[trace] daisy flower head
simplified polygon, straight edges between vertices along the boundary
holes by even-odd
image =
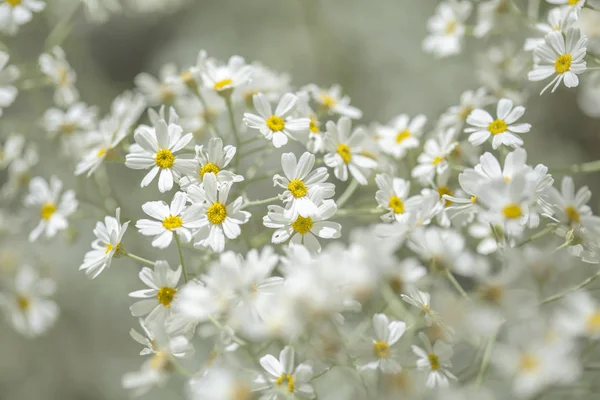
[[[279,353],[279,360],[270,354],[268,354],[260,358],[260,364],[267,374],[261,373],[254,379],[254,391],[263,392],[262,398],[267,399],[273,399],[286,398],[290,397],[294,398],[298,397],[311,399],[315,398],[314,387],[309,383],[313,375],[313,371],[310,365],[302,363],[296,366],[295,361],[295,353],[293,348],[287,346]]]
[[[96,107],[91,107],[82,102],[70,105],[66,110],[54,107],[47,110],[44,114],[44,126],[50,137],[55,137],[59,135],[71,136],[72,135],[80,135],[86,132],[92,131],[96,126],[97,111]]]
[[[3,108],[9,107],[14,101],[18,93],[18,89],[14,85],[15,81],[20,77],[20,70],[14,65],[8,65],[9,59],[9,54],[0,50],[0,117],[2,116]]]
[[[372,361],[360,367],[361,370],[375,370],[377,369],[386,374],[398,374],[402,369],[400,363],[395,359],[397,356],[393,347],[403,335],[406,329],[406,323],[399,321],[390,321],[385,314],[374,314],[372,320],[374,331],[374,338],[372,339],[371,356]]]
[[[56,87],[54,95],[54,99],[55,103],[61,106],[67,106],[76,102],[79,98],[79,93],[75,87],[77,76],[76,72],[73,70],[66,59],[66,55],[63,49],[59,47],[54,47],[51,52],[40,55],[39,60],[39,65],[42,73],[49,77]]]
[[[545,43],[541,45],[534,50],[534,62],[533,70],[528,73],[528,79],[531,81],[541,81],[554,76],[551,80],[543,89],[540,94],[543,94],[551,85],[553,93],[562,81],[569,88],[578,86],[579,82],[577,75],[585,72],[586,68],[586,60],[585,62],[587,38],[581,34],[580,28],[569,28],[565,34],[555,31],[548,33],[545,37]]]
[[[268,207],[268,214],[263,217],[263,223],[266,227],[276,229],[272,237],[272,242],[276,244],[282,243],[290,240],[290,245],[302,244],[309,250],[314,253],[320,252],[321,246],[317,238],[318,237],[325,239],[335,239],[341,237],[341,224],[326,220],[333,216],[337,210],[337,206],[331,198],[323,201],[318,208],[316,214],[306,217],[299,216],[294,217],[282,207],[277,205],[272,205]]]
[[[584,5],[586,1],[587,0],[546,0],[547,3],[553,4],[555,5],[568,7],[570,9],[581,9]]]
[[[314,170],[315,157],[312,153],[304,152],[298,161],[294,153],[283,153],[281,159],[284,176],[277,174],[273,177],[274,185],[286,190],[278,196],[286,204],[286,208],[292,218],[300,215],[304,217],[308,217],[317,213],[318,206],[323,199],[331,198],[335,193],[335,184],[326,182],[329,176],[325,167],[320,167]]]
[[[191,96],[181,96],[175,100],[175,107],[181,116],[180,124],[186,131],[190,131],[198,136],[203,137],[209,132],[209,128],[212,129],[211,124],[217,123],[220,115],[226,110],[226,102],[217,94],[211,90],[204,88],[199,88],[204,101],[201,101],[199,97],[195,95]]]
[[[186,92],[186,86],[181,80],[177,79],[178,75],[176,64],[166,64],[161,68],[158,79],[147,73],[141,73],[136,76],[134,80],[136,86],[145,97],[149,106],[154,106],[162,104],[171,104],[180,96]]]
[[[200,145],[195,147],[196,159],[199,164],[199,173],[197,177],[188,175],[183,177],[179,182],[180,186],[184,189],[191,184],[198,184],[203,180],[205,175],[209,173],[215,174],[216,178],[219,183],[235,183],[243,181],[244,177],[227,170],[226,169],[236,154],[236,148],[231,145],[223,146],[223,140],[217,137],[209,139],[208,146]]]
[[[556,318],[556,322],[558,326],[569,334],[575,336],[586,336],[593,340],[600,340],[600,304],[588,293],[580,291],[567,296],[561,309]]]
[[[429,388],[439,387],[444,388],[449,386],[449,380],[458,380],[449,370],[452,366],[450,359],[453,354],[452,346],[440,340],[436,341],[432,346],[430,341],[422,331],[419,335],[424,345],[424,348],[414,345],[410,346],[417,357],[417,369],[428,374],[426,385]]]
[[[41,278],[37,270],[28,265],[23,265],[18,270],[13,284],[11,289],[7,292],[0,293],[0,307],[5,310],[9,321],[17,332],[28,337],[32,337],[39,336],[50,328],[59,316],[59,309],[56,303],[48,298],[54,294],[56,287],[55,282],[49,278]]]
[[[447,0],[440,3],[436,9],[436,14],[429,19],[427,25],[429,35],[423,40],[423,48],[425,52],[432,53],[439,57],[445,57],[457,54],[462,50],[462,40],[466,30],[465,23],[472,11],[472,3],[468,1]]]
[[[313,153],[320,153],[324,151],[324,135],[321,131],[321,125],[317,113],[310,107],[310,95],[306,90],[302,90],[296,93],[298,99],[296,107],[296,114],[301,117],[308,117],[310,121],[308,141],[306,143],[306,148]]]
[[[18,31],[19,27],[31,21],[33,17],[33,12],[37,13],[43,11],[47,4],[41,0],[0,0],[0,32],[3,32],[9,35],[15,35]]]
[[[467,124],[472,126],[465,129],[466,134],[470,132],[469,141],[472,145],[477,146],[481,145],[492,137],[492,146],[495,150],[501,145],[513,147],[522,147],[523,141],[517,134],[529,132],[531,125],[527,123],[514,124],[521,118],[525,112],[525,108],[522,106],[513,107],[513,101],[505,98],[500,100],[497,105],[497,117],[493,118],[488,112],[482,109],[476,109],[471,112],[467,118]]]
[[[370,170],[377,167],[377,162],[373,159],[362,154],[363,146],[367,139],[366,132],[361,128],[357,128],[351,132],[352,124],[351,120],[347,117],[341,117],[336,124],[332,121],[328,121],[326,126],[327,130],[325,141],[325,148],[327,153],[324,158],[324,161],[327,166],[334,169],[334,174],[339,180],[344,181],[348,180],[348,171],[360,185],[366,185]]]
[[[268,100],[275,103],[280,97],[291,90],[290,84],[291,78],[287,73],[279,73],[258,62],[253,62],[252,65],[253,71],[251,81],[240,89],[239,94],[247,105],[251,107],[253,103],[253,96],[257,93],[262,93],[267,96]]]
[[[75,197],[75,192],[71,190],[66,191],[61,195],[63,184],[57,176],[52,176],[49,183],[41,177],[36,177],[31,180],[29,184],[29,193],[24,201],[27,206],[37,208],[41,219],[35,229],[30,233],[29,238],[31,242],[35,241],[43,232],[48,239],[55,236],[57,232],[66,229],[68,225],[67,217],[74,213],[78,206],[78,202]]]
[[[136,317],[146,316],[145,321],[146,324],[151,324],[157,321],[165,321],[171,310],[171,304],[176,297],[178,291],[177,286],[181,276],[182,268],[180,265],[176,270],[172,270],[168,262],[163,260],[159,260],[155,262],[154,270],[147,267],[142,268],[139,274],[140,280],[150,288],[131,292],[129,296],[135,298],[143,299],[133,304],[130,308],[132,315]]]
[[[197,168],[197,161],[192,158],[185,159],[178,154],[193,138],[193,133],[183,134],[183,129],[175,123],[167,123],[163,118],[156,123],[154,128],[143,126],[138,127],[134,135],[136,143],[130,146],[130,152],[126,157],[125,166],[134,169],[151,169],[141,181],[141,187],[147,187],[160,172],[158,186],[160,193],[172,190],[174,181],[178,181],[183,175],[195,175]]]
[[[327,89],[321,88],[315,85],[308,85],[306,88],[311,94],[314,101],[330,115],[335,114],[353,119],[358,119],[362,118],[362,111],[357,108],[350,105],[350,97],[342,95],[342,87],[339,85],[334,85]]]
[[[461,94],[460,99],[460,104],[449,108],[440,118],[438,123],[439,129],[445,129],[453,127],[460,130],[471,112],[475,109],[482,108],[489,104],[490,100],[490,97],[486,89],[482,87],[474,91],[466,91]]]
[[[120,207],[116,211],[116,218],[111,216],[106,216],[104,222],[98,221],[93,232],[96,238],[91,245],[93,249],[85,254],[83,263],[79,269],[84,271],[90,278],[94,279],[105,269],[110,267],[113,257],[120,257],[123,251],[122,244],[122,239],[130,222],[128,221],[121,225],[120,218]]]
[[[571,12],[572,10],[568,8],[555,7],[549,11],[547,17],[547,22],[537,24],[535,27],[545,35],[553,31],[560,32],[564,34],[571,28],[575,27],[579,17],[579,14],[575,12]],[[536,48],[545,43],[544,37],[539,38],[530,38],[526,39],[524,47],[525,51],[532,51]]]
[[[23,135],[11,133],[8,137],[0,147],[0,169],[4,169],[10,165],[14,161],[20,158],[22,154],[25,147],[25,138]]]
[[[246,64],[244,58],[237,56],[232,56],[229,60],[227,65],[218,65],[214,60],[210,59],[206,60],[204,69],[201,74],[204,86],[227,98],[230,97],[234,89],[250,82],[252,76],[253,70],[252,66]]]
[[[418,115],[411,120],[408,115],[402,114],[393,119],[388,125],[379,127],[377,131],[380,136],[378,143],[384,153],[390,154],[397,159],[403,159],[409,149],[418,147],[420,142],[419,138],[422,136],[424,126],[427,120],[424,115]]]
[[[554,217],[564,224],[571,226],[576,226],[581,225],[587,228],[600,232],[600,227],[598,224],[598,218],[592,215],[592,210],[587,204],[591,198],[592,194],[590,190],[587,186],[583,186],[576,191],[573,180],[570,176],[566,176],[562,179],[560,191],[553,187],[548,188],[547,195],[547,203],[551,204]]]
[[[410,182],[400,178],[393,178],[386,174],[376,174],[375,181],[379,190],[376,192],[375,197],[380,207],[390,212],[381,218],[385,221],[391,221],[395,219],[401,223],[406,214],[419,199],[416,197],[409,198],[410,186]]]
[[[458,144],[455,139],[455,128],[450,128],[431,138],[426,141],[424,147],[423,152],[419,155],[417,160],[419,164],[412,170],[411,175],[413,178],[417,178],[423,183],[427,183],[432,181],[436,174],[443,174],[449,167],[448,157]]]
[[[433,325],[434,321],[438,320],[439,318],[438,314],[431,308],[431,296],[428,292],[423,292],[414,287],[410,287],[408,293],[408,295],[404,294],[400,295],[401,299],[411,305],[421,310],[421,313],[425,320],[425,324],[429,327]]]
[[[258,115],[250,113],[245,113],[243,120],[246,125],[253,129],[258,129],[267,140],[271,140],[277,149],[288,143],[288,138],[299,140],[302,135],[307,134],[310,126],[310,120],[307,118],[296,118],[291,116],[295,108],[297,101],[297,96],[290,93],[285,94],[280,100],[276,108],[274,114],[266,96],[262,93],[258,93],[253,96],[253,102]]]
[[[218,184],[215,173],[208,173],[204,176],[202,189],[194,185],[187,190],[193,201],[200,206],[200,218],[198,222],[198,229],[194,234],[195,241],[194,247],[209,247],[216,252],[223,252],[225,244],[225,237],[232,240],[238,237],[241,232],[240,225],[245,224],[250,219],[251,215],[249,212],[241,210],[243,200],[241,196],[228,204],[228,199],[231,183],[224,183]]]
[[[186,207],[186,203],[188,199],[186,194],[182,192],[176,192],[170,205],[168,205],[163,201],[150,201],[142,205],[142,210],[155,220],[141,219],[136,222],[136,226],[141,234],[145,236],[154,236],[152,243],[152,247],[163,248],[168,247],[173,239],[173,235],[176,234],[185,242],[190,242],[192,235],[191,230],[199,228],[201,224],[200,206],[196,205]]]

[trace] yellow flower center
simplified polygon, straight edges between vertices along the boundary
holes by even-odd
[[[408,130],[403,130],[397,134],[395,141],[396,143],[400,143],[411,136],[411,132]]]
[[[431,369],[434,371],[436,371],[440,369],[441,367],[440,363],[439,358],[436,354],[432,353],[428,354],[428,357]]]
[[[318,133],[320,130],[320,125],[319,121],[311,117],[310,120],[309,130],[314,133]]]
[[[69,83],[69,71],[64,66],[60,66],[62,67],[59,67],[58,72],[59,77],[58,82],[59,86],[64,87],[68,85]]]
[[[227,398],[229,398],[232,400],[250,400],[252,397],[252,392],[250,388],[246,385],[237,383],[239,384],[235,384],[231,391],[231,396]]]
[[[103,147],[101,147],[97,152],[96,156],[99,158],[105,155],[106,153],[106,149]]]
[[[227,216],[227,212],[226,208],[223,204],[219,202],[214,202],[208,209],[206,214],[210,222],[215,225],[221,224],[225,220]]]
[[[162,371],[169,370],[173,367],[168,353],[162,352],[158,352],[154,354],[150,362],[150,367],[155,370]]]
[[[496,120],[489,124],[488,127],[489,132],[495,135],[505,132],[507,129],[507,125],[504,120],[500,119],[496,119]]]
[[[484,285],[478,288],[478,293],[483,299],[488,301],[492,303],[499,304],[502,299],[504,294],[504,288],[500,285]]]
[[[455,21],[451,21],[446,25],[445,29],[445,33],[448,35],[453,35],[456,31],[457,26],[457,22]]]
[[[177,228],[181,227],[183,222],[181,216],[176,216],[170,215],[164,219],[162,223],[162,224],[166,229],[171,231]]]
[[[189,70],[182,72],[180,75],[180,79],[185,83],[189,85],[189,84],[193,84],[195,83],[193,74],[192,73],[190,70]]]
[[[600,310],[597,311],[586,318],[586,329],[590,332],[595,333],[600,332]]]
[[[20,4],[22,0],[5,0],[7,1],[9,5],[13,6],[13,7],[18,5]]]
[[[168,85],[164,84],[160,86],[159,90],[159,94],[160,98],[163,103],[171,103],[175,97],[175,93],[173,91]]]
[[[287,391],[291,393],[292,392],[293,392],[295,387],[295,383],[292,375],[283,373],[276,381],[276,385],[280,386],[285,383],[287,383]]]
[[[17,295],[16,298],[17,304],[19,308],[21,311],[25,311],[29,308],[30,304],[30,302],[28,298],[24,296],[20,295]]]
[[[215,175],[219,173],[217,172],[220,172],[220,168],[216,165],[212,163],[207,163],[201,168],[200,172],[200,176],[203,178],[206,173],[214,173]]]
[[[213,88],[215,91],[219,91],[232,84],[232,79],[231,79],[227,78],[229,79],[224,79],[219,81],[214,84]]]
[[[441,200],[443,197],[443,195],[452,195],[452,193],[450,189],[448,187],[444,186],[440,186],[439,188],[438,186],[438,192]],[[453,202],[449,200],[445,200],[444,206],[447,207],[451,205],[452,203]]]
[[[307,194],[308,190],[308,189],[302,180],[298,179],[292,179],[288,185],[288,189],[291,193],[294,198],[299,198],[303,197]]]
[[[579,0],[568,0],[568,5],[573,6],[577,4]]]
[[[376,341],[373,346],[373,353],[376,357],[381,358],[389,358],[390,356],[390,349],[388,343],[384,341]]]
[[[475,108],[471,105],[466,105],[468,106],[463,107],[459,113],[458,115],[460,119],[464,120],[468,119],[467,118],[473,110]]]
[[[115,254],[118,253],[121,248],[122,247],[120,242],[115,246],[114,247],[111,243],[105,244],[106,251],[105,249],[105,254],[106,254],[110,253],[114,248],[115,250]],[[116,246],[116,250],[115,248]]]
[[[404,204],[402,200],[397,196],[391,196],[389,202],[388,207],[391,208],[394,213],[398,214],[402,214],[404,211]]]
[[[572,62],[572,56],[569,54],[564,54],[559,56],[556,60],[554,64],[555,70],[558,74],[562,74],[570,70]]]
[[[514,203],[506,205],[503,209],[503,214],[506,218],[510,219],[514,219],[518,218],[522,216],[522,212],[521,208],[518,204]]]
[[[313,225],[313,222],[311,217],[306,217],[298,216],[298,217],[292,224],[292,226],[293,230],[303,235],[310,231]]]
[[[341,156],[343,160],[346,164],[350,162],[352,157],[351,151],[349,146],[345,144],[342,143],[338,145],[337,149],[337,153]]]
[[[470,199],[473,204],[476,203],[477,199],[477,197],[475,196],[471,196]]]
[[[580,221],[580,214],[577,209],[573,206],[567,206],[564,210],[566,214],[569,221],[572,222],[579,223]]]
[[[335,106],[337,102],[334,98],[325,93],[322,93],[321,96],[321,101],[326,108],[329,108]]]
[[[170,150],[166,149],[160,149],[156,154],[155,159],[156,165],[160,167],[160,168],[167,169],[172,167],[174,163],[175,159],[174,155],[173,154]]]
[[[45,220],[49,220],[51,217],[56,211],[56,206],[53,202],[49,201],[42,205],[40,212],[41,218]]]
[[[525,353],[521,355],[519,363],[520,370],[524,372],[528,372],[530,373],[535,371],[539,368],[540,364],[538,359],[536,357],[529,353]]]
[[[282,118],[275,115],[273,115],[267,119],[266,124],[268,128],[275,132],[277,132],[282,131],[285,127],[285,122]]]
[[[177,291],[175,288],[165,287],[161,287],[158,292],[157,294],[157,298],[160,304],[161,304],[166,307],[170,307],[170,305]]]
[[[444,160],[442,157],[437,156],[432,160],[432,164],[435,165],[437,165],[438,164]]]
[[[77,128],[77,124],[75,123],[64,123],[66,124],[61,124],[60,127],[61,131],[65,134],[70,134],[74,133]]]

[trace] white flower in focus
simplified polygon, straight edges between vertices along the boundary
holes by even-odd
[[[573,12],[568,8],[562,8],[559,7],[551,9],[548,13],[546,23],[537,23],[535,27],[545,35],[554,31],[565,34],[569,29],[574,27],[578,20],[578,13]],[[545,43],[544,36],[540,38],[530,38],[526,39],[524,47],[525,51],[532,51]]]
[[[470,15],[472,10],[472,5],[469,1],[447,0],[440,3],[436,9],[436,14],[428,20],[427,27],[430,35],[425,38],[423,42],[423,48],[425,52],[432,53],[439,57],[445,57],[460,53],[462,49],[462,41],[466,29],[464,24]]]
[[[215,175],[218,183],[235,183],[243,181],[244,177],[234,173],[225,169],[230,163],[236,155],[236,148],[230,145],[224,146],[222,139],[217,137],[209,140],[207,147],[200,145],[195,147],[196,159],[199,164],[199,173],[197,176],[187,175],[181,178],[179,185],[185,190],[191,185],[197,185],[201,183],[207,173]]]
[[[502,99],[498,102],[497,109],[497,118],[494,119],[488,112],[482,109],[476,109],[471,112],[467,118],[467,124],[473,126],[465,129],[465,133],[471,133],[469,137],[469,141],[472,145],[477,146],[481,145],[493,136],[492,146],[495,150],[501,145],[513,147],[521,147],[524,141],[516,134],[529,132],[531,125],[527,123],[514,124],[523,116],[525,109],[522,105],[513,108],[513,104],[512,100],[506,99]]]
[[[419,196],[408,197],[410,190],[410,182],[400,178],[393,178],[386,174],[377,174],[375,178],[376,183],[379,190],[376,192],[375,197],[380,208],[390,211],[381,217],[383,221],[391,221],[395,219],[399,222],[403,221],[405,217],[405,213],[410,211],[420,200]]]
[[[274,114],[266,96],[262,93],[258,93],[253,96],[254,106],[259,115],[245,112],[243,120],[246,125],[253,129],[258,129],[267,140],[271,140],[277,149],[288,143],[288,138],[299,140],[301,135],[308,133],[310,122],[309,118],[297,118],[289,116],[293,113],[297,101],[297,97],[290,93],[285,94],[280,100],[276,108]]]
[[[424,344],[425,349],[415,345],[410,346],[418,358],[417,363],[418,370],[427,372],[428,375],[426,385],[429,388],[439,387],[444,388],[449,386],[449,379],[457,381],[457,378],[449,370],[452,366],[450,359],[453,354],[452,346],[438,339],[432,347],[432,344],[422,331],[419,335]]]
[[[427,183],[432,181],[436,174],[443,174],[449,168],[449,164],[447,158],[458,144],[455,140],[455,130],[451,128],[432,138],[428,139],[425,143],[423,151],[418,158],[418,165],[413,168],[411,175],[413,178],[417,178],[423,183]]]
[[[14,101],[18,93],[18,89],[14,85],[15,81],[20,78],[20,70],[14,65],[8,65],[9,57],[8,53],[0,51],[0,117],[2,116],[3,108],[9,107]],[[0,10],[2,6],[0,3]],[[0,26],[2,26],[1,22]]]
[[[587,0],[546,0],[548,3],[557,5],[562,6],[566,6],[570,9],[581,9],[584,5],[586,1]]]
[[[201,208],[197,205],[186,207],[187,197],[185,193],[181,192],[176,192],[170,206],[162,201],[153,201],[147,202],[142,205],[144,212],[156,220],[142,219],[137,221],[136,226],[141,234],[145,236],[154,236],[152,243],[152,247],[163,248],[168,247],[173,239],[173,235],[177,233],[183,242],[190,242],[192,235],[191,230],[201,227]]]
[[[372,320],[375,335],[372,341],[372,355],[371,359],[375,359],[359,367],[362,370],[369,369],[373,370],[377,369],[386,374],[395,374],[400,372],[402,368],[399,362],[395,359],[397,356],[393,347],[403,335],[406,329],[406,323],[399,321],[389,321],[388,317],[384,314],[374,314]]]
[[[409,288],[409,295],[401,294],[400,297],[406,302],[412,305],[421,310],[421,312],[425,319],[426,326],[432,326],[434,321],[438,320],[438,315],[431,307],[430,300],[431,302],[431,297],[429,293],[421,291],[413,287],[414,288]]]
[[[66,55],[61,47],[54,47],[51,52],[40,55],[39,59],[39,63],[42,73],[49,77],[56,87],[54,95],[54,99],[55,103],[61,106],[67,106],[76,102],[79,98],[79,93],[75,87],[77,75],[66,60]]]
[[[48,239],[55,236],[57,232],[66,229],[68,225],[67,218],[76,211],[78,204],[73,190],[68,190],[61,195],[63,184],[56,176],[51,176],[49,185],[42,177],[36,177],[32,179],[29,185],[29,193],[24,201],[26,206],[37,208],[41,219],[37,226],[31,232],[28,239],[33,243],[43,232]]]
[[[204,70],[201,74],[204,86],[226,97],[230,95],[235,88],[249,83],[253,72],[252,66],[246,64],[244,58],[237,56],[232,56],[229,60],[227,65],[216,65],[215,61],[211,59],[206,60]]]
[[[274,185],[286,190],[278,196],[286,205],[286,210],[292,219],[297,216],[308,217],[316,214],[319,206],[322,200],[330,198],[335,194],[335,184],[326,182],[329,176],[325,167],[319,167],[313,171],[312,169],[315,163],[315,157],[312,153],[304,152],[298,161],[293,153],[283,153],[281,159],[284,176],[277,174],[273,177]]]
[[[410,120],[409,115],[403,114],[396,117],[387,125],[378,127],[377,132],[380,136],[378,143],[384,153],[392,155],[397,160],[404,158],[408,150],[419,146],[420,142],[419,138],[423,135],[423,129],[427,119],[424,115],[419,115]]]
[[[534,49],[535,63],[532,70],[528,74],[529,81],[541,81],[553,76],[552,80],[543,89],[540,94],[543,94],[551,85],[553,93],[563,80],[566,87],[577,87],[580,79],[576,76],[586,71],[586,60],[585,62],[587,38],[583,36],[578,28],[572,28],[567,31],[565,36],[560,32],[555,31],[548,33],[545,37],[545,43]]]
[[[91,245],[93,249],[85,254],[83,263],[79,269],[84,271],[90,278],[94,279],[106,268],[110,267],[113,257],[119,257],[122,250],[122,238],[126,231],[130,221],[121,224],[120,219],[120,207],[116,211],[116,218],[111,216],[106,216],[104,222],[97,222],[96,226],[93,232],[96,238]]]
[[[312,399],[315,398],[314,390],[311,384],[309,383],[313,375],[313,371],[311,366],[307,364],[303,364],[295,365],[295,356],[293,348],[286,346],[280,353],[279,360],[270,354],[261,357],[260,364],[267,373],[261,373],[254,379],[254,391],[264,392],[261,398],[266,399],[279,399],[282,395],[287,398],[288,396]]]
[[[177,68],[175,64],[166,64],[161,68],[158,79],[147,73],[141,73],[136,76],[134,80],[136,86],[145,97],[149,106],[154,106],[162,104],[171,104],[187,90],[184,83],[174,78],[178,77]]]
[[[54,294],[56,285],[50,278],[40,278],[37,271],[33,268],[27,265],[23,265],[19,269],[16,275],[13,285],[9,291],[0,293],[0,305],[7,314],[8,321],[20,333],[28,337],[33,337],[38,336],[50,328],[56,320],[59,314],[59,309],[55,302],[46,298]]]
[[[209,247],[216,252],[223,252],[225,244],[225,237],[232,240],[238,237],[241,233],[240,225],[245,224],[249,220],[251,215],[249,212],[241,210],[243,200],[241,196],[229,204],[227,202],[231,184],[227,183],[218,184],[216,177],[214,173],[209,173],[204,176],[202,189],[197,186],[192,186],[188,188],[188,195],[193,202],[200,205],[200,219],[197,226],[198,230],[194,233],[195,247]]]
[[[263,223],[266,227],[276,229],[272,237],[272,243],[278,244],[288,241],[291,237],[290,244],[301,244],[311,251],[317,253],[321,250],[321,246],[317,238],[318,237],[325,239],[335,239],[341,237],[341,224],[326,220],[333,216],[337,210],[337,206],[333,200],[329,199],[322,202],[313,216],[303,217],[299,215],[293,218],[283,207],[271,204],[268,208],[268,214],[263,217]]]
[[[171,312],[170,306],[177,294],[177,286],[181,276],[182,268],[180,265],[175,271],[171,269],[168,261],[157,260],[153,270],[145,266],[139,273],[140,280],[150,288],[129,293],[130,297],[143,299],[133,304],[130,308],[132,315],[136,317],[141,317],[147,315],[145,319],[146,324],[153,324],[162,321],[163,323]]]
[[[173,189],[173,181],[178,181],[182,176],[195,174],[197,169],[197,163],[195,159],[185,159],[176,153],[183,149],[193,138],[193,134],[189,133],[182,136],[183,130],[180,126],[174,123],[167,124],[166,120],[160,119],[153,128],[139,125],[134,135],[136,143],[130,146],[130,152],[126,157],[125,166],[134,169],[151,169],[141,181],[141,188],[149,185],[160,172],[158,187],[161,193]]]
[[[370,170],[377,167],[377,162],[373,159],[361,154],[365,142],[367,138],[366,132],[361,128],[357,128],[351,132],[352,124],[351,120],[347,117],[341,117],[336,124],[332,121],[328,121],[326,126],[327,130],[325,141],[326,154],[323,160],[327,166],[334,169],[334,175],[339,179],[343,181],[348,181],[348,171],[356,181],[362,185],[366,185]]]
[[[357,108],[350,105],[350,98],[347,96],[342,96],[342,88],[338,85],[334,85],[327,89],[320,88],[315,85],[308,85],[306,88],[311,94],[314,101],[326,111],[330,115],[335,114],[353,119],[358,119],[362,118],[362,111]]]
[[[15,35],[18,31],[19,27],[31,21],[33,17],[33,12],[40,12],[44,10],[46,6],[45,2],[41,0],[0,0],[0,31],[10,35]]]

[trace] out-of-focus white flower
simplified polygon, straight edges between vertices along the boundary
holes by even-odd
[[[66,55],[61,47],[54,47],[51,52],[40,55],[39,59],[39,63],[42,73],[49,77],[55,86],[54,100],[56,104],[63,106],[67,106],[76,102],[79,98],[79,93],[75,86],[77,74],[71,67],[66,59]]]
[[[149,106],[154,106],[162,104],[171,104],[186,91],[186,86],[178,79],[174,79],[178,74],[176,64],[166,64],[161,68],[158,79],[147,73],[141,73],[136,76],[134,81],[137,87],[144,95]]]
[[[425,143],[423,151],[418,158],[418,165],[414,167],[411,173],[412,177],[417,178],[424,183],[432,181],[436,174],[442,174],[448,169],[449,165],[447,158],[458,144],[455,140],[455,130],[451,127],[434,138],[428,139]]]
[[[102,23],[106,22],[109,18],[111,14],[117,13],[122,10],[119,0],[81,0],[85,7],[85,14],[87,19],[94,22],[98,23]]]
[[[245,380],[240,373],[229,368],[217,367],[211,367],[201,376],[190,379],[188,392],[191,400],[251,400],[253,395],[251,389],[250,382]]]
[[[408,115],[403,114],[396,117],[387,125],[377,127],[377,133],[379,137],[378,143],[384,153],[392,155],[395,159],[400,159],[404,158],[408,150],[419,146],[424,127],[427,119],[424,115],[418,115],[411,120]]]
[[[120,221],[120,209],[116,209],[116,218],[111,216],[106,216],[104,222],[97,222],[96,226],[93,232],[96,238],[91,245],[93,249],[85,254],[83,263],[79,269],[84,271],[91,279],[95,278],[106,268],[110,267],[113,257],[119,257],[122,250],[122,238],[126,231],[129,223],[129,220],[122,225]]]
[[[40,12],[44,10],[46,6],[45,2],[41,0],[2,0],[0,3],[0,31],[10,35],[15,35],[18,31],[19,27],[31,21],[33,17],[33,12]]]
[[[362,111],[357,108],[350,105],[350,98],[347,96],[342,96],[342,89],[340,85],[334,85],[327,89],[321,88],[315,85],[309,85],[304,88],[312,95],[313,100],[329,114],[335,114],[353,119],[358,119],[362,118]]]
[[[439,119],[439,126],[443,129],[455,127],[453,128],[460,130],[470,114],[474,109],[480,109],[486,106],[490,102],[490,97],[485,88],[482,87],[474,91],[466,91],[461,94],[459,105],[450,107]]]
[[[535,27],[545,35],[551,32],[555,31],[563,33],[566,33],[569,29],[574,27],[578,19],[578,14],[567,8],[561,8],[557,7],[552,9],[548,12],[546,23],[537,23]],[[532,51],[545,43],[545,39],[543,37],[539,38],[530,38],[526,39],[524,47],[525,51]]]
[[[417,367],[420,371],[424,371],[428,373],[426,384],[428,388],[439,387],[444,388],[449,386],[449,380],[458,380],[449,370],[452,366],[450,359],[453,354],[452,346],[440,340],[436,341],[433,346],[428,338],[421,332],[419,335],[424,345],[425,349],[415,345],[410,346],[417,357]]]
[[[63,183],[55,176],[51,176],[49,185],[43,178],[39,177],[33,178],[29,185],[29,193],[23,202],[29,207],[36,207],[39,211],[41,219],[37,226],[31,232],[28,239],[33,242],[43,233],[48,238],[55,236],[57,232],[66,229],[68,225],[67,218],[76,211],[78,204],[73,190],[69,190],[61,194]]]
[[[551,85],[553,93],[562,81],[566,87],[577,87],[580,79],[576,76],[586,71],[586,60],[585,62],[587,38],[581,35],[581,31],[577,28],[571,28],[567,31],[565,36],[560,32],[555,31],[548,33],[545,37],[545,43],[541,45],[534,50],[535,62],[533,70],[529,72],[528,77],[530,81],[541,81],[553,76],[552,80],[544,87],[540,94],[543,94]]]
[[[440,3],[436,9],[436,14],[429,19],[427,25],[429,34],[423,42],[423,50],[439,57],[445,57],[460,53],[462,49],[462,42],[466,29],[464,24],[470,15],[472,10],[472,3],[468,1],[447,0]]]
[[[232,91],[239,86],[247,84],[250,80],[253,72],[252,66],[246,64],[244,58],[237,56],[232,56],[229,60],[227,65],[217,65],[215,61],[211,59],[206,60],[205,67],[201,74],[204,86],[226,97],[231,95]]]
[[[565,299],[563,308],[557,316],[556,321],[559,328],[571,335],[578,336],[584,336],[597,341],[600,337],[600,306],[596,300],[586,292],[578,292],[570,295]]]
[[[24,265],[19,268],[15,280],[9,292],[0,292],[0,305],[7,314],[8,320],[17,331],[22,334],[29,337],[34,337],[40,335],[49,329],[55,322],[59,314],[59,309],[55,302],[46,298],[54,294],[56,286],[53,280],[46,278],[41,278],[36,270],[32,266]]]
[[[8,65],[9,59],[9,54],[0,50],[0,117],[2,116],[3,108],[9,107],[14,101],[18,93],[18,89],[14,86],[14,82],[20,77],[20,70],[14,65]],[[0,3],[0,8],[3,6]]]

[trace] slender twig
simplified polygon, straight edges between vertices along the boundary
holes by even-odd
[[[449,269],[445,269],[445,274],[450,282],[456,289],[465,299],[469,300],[469,297],[465,290],[464,290],[460,284],[453,275]]]
[[[246,203],[242,205],[241,209],[267,204],[271,203],[280,199],[277,195],[273,197],[261,200],[251,201]]]
[[[496,337],[499,331],[496,331],[488,340],[482,360],[481,365],[476,380],[476,385],[478,388],[481,384],[487,369],[490,360],[492,355],[494,345],[496,341]]]
[[[581,289],[586,286],[590,284],[600,276],[600,270],[593,275],[589,277],[582,282],[577,285],[570,288],[558,294],[549,297],[542,301],[541,304],[545,304],[556,301],[561,299],[567,295]]]
[[[183,273],[184,281],[188,283],[188,277],[183,255],[181,244],[179,236],[176,232],[174,235],[177,246]]]
[[[357,180],[353,179],[339,198],[337,202],[338,209],[339,208],[341,208],[352,195],[355,192],[359,185],[358,181]]]
[[[122,254],[134,260],[146,265],[151,266],[153,267],[155,264],[153,261],[143,258],[134,254],[127,252],[125,252]]]
[[[521,242],[516,245],[516,247],[521,247],[526,244],[530,242],[534,241],[544,236],[549,233],[554,231],[555,227],[553,226],[549,226],[547,227],[541,231],[533,235]]]
[[[236,123],[232,104],[230,96],[225,97],[225,98],[229,118],[232,130],[234,134],[236,146],[236,148],[240,149],[240,143],[241,143]],[[239,157],[235,157],[234,166],[237,172],[238,161],[240,157],[238,156]]]

